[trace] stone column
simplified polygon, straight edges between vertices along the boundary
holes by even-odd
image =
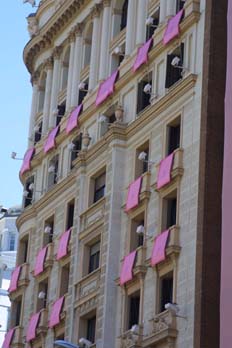
[[[167,0],[167,8],[166,6],[167,10],[166,15],[168,17],[175,15],[175,10],[176,2],[172,0]]]
[[[53,53],[54,64],[53,73],[52,83],[51,100],[50,106],[49,125],[49,129],[53,128],[55,126],[55,122],[54,111],[57,110],[58,98],[59,87],[60,75],[60,55],[62,50],[61,46],[56,46]]]
[[[92,11],[93,25],[92,45],[91,50],[90,68],[89,79],[89,90],[92,90],[96,86],[98,78],[99,59],[100,49],[100,44],[99,46],[100,38],[100,8],[101,8],[99,4],[94,6]]]
[[[111,0],[103,0],[103,8],[104,6],[103,13],[103,18],[101,34],[101,42],[100,61],[99,76],[99,80],[103,80],[108,76],[109,68],[108,70],[109,64],[109,46],[110,32],[109,27],[110,29],[110,23],[111,15],[110,8]]]
[[[129,0],[128,7],[127,21],[126,40],[126,47],[125,52],[126,56],[130,55],[133,50],[135,46],[135,36],[136,30],[137,6],[138,0]],[[142,13],[138,14],[141,15],[141,14]]]
[[[148,12],[148,0],[138,0],[138,15],[137,22],[136,41],[136,45],[139,46],[145,42],[146,38],[146,20]]]
[[[46,78],[45,95],[43,113],[43,121],[42,134],[44,135],[48,131],[50,112],[50,107],[51,97],[52,85],[53,65],[53,60],[54,59],[50,58],[46,61],[45,66],[45,67],[47,74]]]
[[[82,47],[83,42],[82,37],[82,31],[83,27],[81,24],[77,24],[75,28],[75,36],[76,34],[75,45],[74,55],[73,70],[72,88],[71,95],[71,107],[73,107],[77,105],[78,101],[78,88],[80,81],[80,76],[82,60],[82,51],[83,45]]]
[[[33,74],[31,79],[32,87],[32,101],[31,106],[30,121],[29,125],[28,142],[28,147],[29,147],[33,146],[34,142],[33,140],[34,138],[35,117],[36,115],[37,110],[38,94],[38,84],[39,76],[36,72],[35,74]]]
[[[68,80],[67,84],[66,103],[66,110],[69,110],[71,106],[71,99],[72,89],[73,71],[74,62],[75,44],[75,34],[74,30],[72,31],[71,31],[69,36],[70,48],[69,66],[68,71]]]
[[[166,15],[166,6],[167,8],[166,4],[166,0],[160,0],[160,23],[163,23],[165,21]]]

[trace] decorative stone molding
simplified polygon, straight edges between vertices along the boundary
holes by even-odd
[[[68,38],[68,42],[70,43],[75,42],[76,34],[75,33],[75,29],[72,29],[69,34]]]
[[[39,74],[37,70],[36,72],[34,72],[31,76],[31,83],[32,85],[37,84],[38,84],[39,80]]]
[[[131,332],[131,330],[129,330],[127,331],[121,335],[121,348],[136,348],[141,347],[141,335],[136,335]]]
[[[59,59],[62,52],[62,46],[56,46],[53,51],[53,58],[55,59]]]
[[[84,27],[82,23],[78,23],[74,28],[75,35],[77,36],[81,36],[83,31],[83,27]]]
[[[49,57],[44,63],[44,69],[47,70],[54,68],[53,67],[53,57]]]
[[[92,8],[91,13],[91,17],[92,19],[100,16],[101,10],[102,9],[102,5],[100,4],[95,4]]]
[[[111,4],[111,0],[103,0],[102,3],[103,7],[109,7]]]
[[[33,13],[31,14],[26,18],[27,20],[28,25],[27,28],[29,34],[31,38],[32,38],[38,34],[39,32],[38,19],[37,21],[36,15],[37,14]]]

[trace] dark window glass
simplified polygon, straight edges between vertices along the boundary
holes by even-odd
[[[21,301],[17,301],[16,303],[16,307],[15,322],[15,326],[19,326],[20,325],[21,309],[21,303],[22,305]]]
[[[25,188],[26,193],[27,191],[27,196],[25,198],[24,202],[24,206],[25,208],[30,205],[32,204],[33,194],[33,189],[30,188],[30,185],[34,183],[34,178],[32,177],[31,179],[30,177],[26,183]]]
[[[178,64],[182,67],[183,66],[184,48],[184,44],[182,43],[180,47],[176,50],[177,51],[172,53],[174,54],[169,54],[167,57],[167,64],[166,77],[165,88],[169,88],[174,84],[181,79],[182,79],[182,73],[183,69],[179,67],[175,67],[171,64],[174,58],[176,57],[180,58],[180,63]]]
[[[161,312],[165,310],[165,304],[170,303],[172,303],[173,285],[173,278],[172,274],[168,276],[161,279],[161,295],[160,310]]]
[[[72,142],[75,146],[73,150],[71,152],[71,169],[73,168],[73,164],[72,163],[78,156],[79,151],[81,150],[82,144],[82,134],[80,134],[80,136],[72,141]]]
[[[42,122],[40,122],[38,126],[38,128],[39,126],[38,131],[35,132],[34,137],[34,144],[35,144],[41,140],[42,134]]]
[[[100,242],[97,243],[90,247],[90,251],[89,266],[89,274],[98,268],[99,268],[100,254]]]
[[[68,214],[67,221],[67,229],[71,228],[73,225],[74,213],[74,209],[75,205],[73,201],[72,203],[69,203],[68,206],[68,211],[67,216]]]
[[[169,132],[168,149],[168,154],[170,154],[175,150],[180,147],[180,124],[179,124],[175,126],[169,126]]]
[[[149,81],[141,81],[138,86],[137,103],[137,113],[141,112],[144,109],[149,105],[150,105],[150,101],[151,95],[144,92],[144,88],[146,84],[150,83],[151,85],[152,81],[151,80]]]
[[[23,252],[24,250],[23,255],[23,262],[26,263],[27,261],[28,247],[28,240],[25,240],[23,243]]]
[[[149,40],[153,35],[159,24],[159,11],[153,18],[153,23],[152,25],[148,25],[146,31],[146,40]]]
[[[173,199],[168,199],[167,206],[167,228],[172,226],[176,224],[176,213],[177,199],[175,198],[171,198]]]
[[[105,193],[105,173],[95,179],[94,196],[94,203],[96,202],[103,197],[104,197]]]
[[[121,21],[120,28],[121,32],[126,26],[127,24],[127,20],[128,4],[128,0],[125,0],[122,7],[122,12]]]
[[[184,7],[185,1],[180,0],[176,0],[176,13],[177,13]]]
[[[57,106],[58,112],[56,120],[56,126],[60,124],[61,121],[63,116],[64,116],[66,109],[66,101],[61,104]]]
[[[83,101],[83,100],[87,94],[88,92],[88,82],[85,82],[85,90],[79,90],[78,105],[80,105]]]
[[[129,302],[129,323],[128,329],[129,329],[134,325],[138,324],[139,322],[139,313],[140,301],[140,297],[139,295],[137,296],[130,297]]]
[[[96,321],[96,317],[94,317],[92,318],[87,320],[87,334],[86,336],[87,340],[88,340],[93,343],[95,342],[95,335]]]

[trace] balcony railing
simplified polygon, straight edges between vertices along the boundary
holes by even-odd
[[[77,301],[81,300],[85,297],[87,296],[96,295],[97,290],[99,289],[100,281],[100,269],[98,269],[84,277],[77,283],[76,288],[76,299]]]
[[[104,215],[105,209],[105,197],[104,197],[100,199],[100,200],[93,204],[85,211],[80,215],[80,220],[81,218],[80,225],[81,225],[80,230],[81,232],[85,230],[91,225],[97,223],[98,220],[101,220]]]

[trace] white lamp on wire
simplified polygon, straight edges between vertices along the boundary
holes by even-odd
[[[88,90],[86,88],[86,83],[84,82],[80,82],[79,86],[78,87],[80,91],[88,92]]]
[[[93,343],[85,338],[81,338],[80,337],[79,342],[80,347],[85,347],[89,348]]]

